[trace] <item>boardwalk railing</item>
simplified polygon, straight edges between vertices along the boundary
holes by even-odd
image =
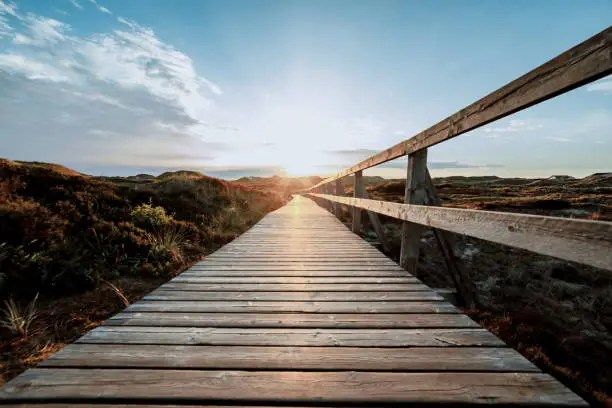
[[[605,30],[411,138],[368,158],[332,177],[327,178],[305,192],[313,197],[351,206],[353,210],[352,230],[360,232],[361,209],[403,220],[400,265],[411,273],[415,273],[419,252],[420,234],[424,226],[432,227],[458,291],[459,300],[466,304],[475,302],[475,292],[467,275],[460,265],[451,233],[458,233],[536,252],[612,271],[612,223],[607,222],[441,207],[427,168],[427,149],[435,145],[552,98],[612,74],[612,26]],[[408,159],[404,204],[366,199],[362,171],[406,155]],[[354,198],[343,197],[343,178],[354,174]],[[374,222],[376,231],[382,240],[382,228]]]

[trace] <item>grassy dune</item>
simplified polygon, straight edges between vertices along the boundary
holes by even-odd
[[[124,178],[101,178],[84,175],[59,165],[40,163],[24,163],[0,159],[0,299],[6,301],[0,320],[0,360],[4,380],[8,379],[57,350],[132,302],[246,230],[268,212],[280,207],[287,196],[276,191],[262,191],[242,184],[224,181],[193,172],[169,172],[156,177],[146,175]],[[36,312],[28,318],[27,305]]]

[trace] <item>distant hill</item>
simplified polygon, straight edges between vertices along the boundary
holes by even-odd
[[[256,190],[274,192],[286,196],[297,193],[314,185],[321,181],[323,179],[317,176],[299,177],[286,177],[274,176],[272,177],[243,177],[234,181],[235,183],[252,188]]]

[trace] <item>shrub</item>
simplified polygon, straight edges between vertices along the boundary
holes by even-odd
[[[172,218],[166,214],[166,210],[160,206],[154,206],[150,203],[146,203],[138,206],[133,209],[130,213],[136,223],[141,225],[155,228],[159,228],[168,223]]]
[[[146,232],[145,235],[151,246],[150,253],[156,260],[162,262],[173,261],[177,263],[182,263],[184,262],[182,250],[186,243],[184,231],[181,228],[174,225],[166,225],[166,226],[153,232]]]

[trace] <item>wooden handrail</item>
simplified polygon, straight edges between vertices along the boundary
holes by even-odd
[[[374,200],[319,194],[311,194],[312,196],[378,213],[401,220],[495,242],[605,269],[612,269],[612,223],[607,222],[534,215],[421,205],[404,204]]]
[[[535,69],[411,138],[364,160],[340,173],[326,179],[307,190],[309,191],[338,179],[434,145],[450,139],[537,104],[604,77],[612,73],[612,26]]]
[[[386,215],[403,221],[400,265],[411,273],[416,273],[419,251],[421,226],[433,227],[452,276],[465,304],[475,304],[473,285],[461,272],[454,241],[447,231],[458,233],[604,269],[612,270],[612,222],[591,221],[563,218],[440,207],[425,164],[428,147],[450,139],[609,75],[612,74],[612,26],[608,28],[422,132],[339,173],[322,181],[305,191],[309,195],[332,202],[345,204],[353,207],[353,232],[359,231],[360,209]],[[408,154],[407,180],[403,204],[363,199],[361,177],[364,170]],[[328,184],[355,173],[356,189],[354,198],[319,193],[331,193],[332,186]]]

